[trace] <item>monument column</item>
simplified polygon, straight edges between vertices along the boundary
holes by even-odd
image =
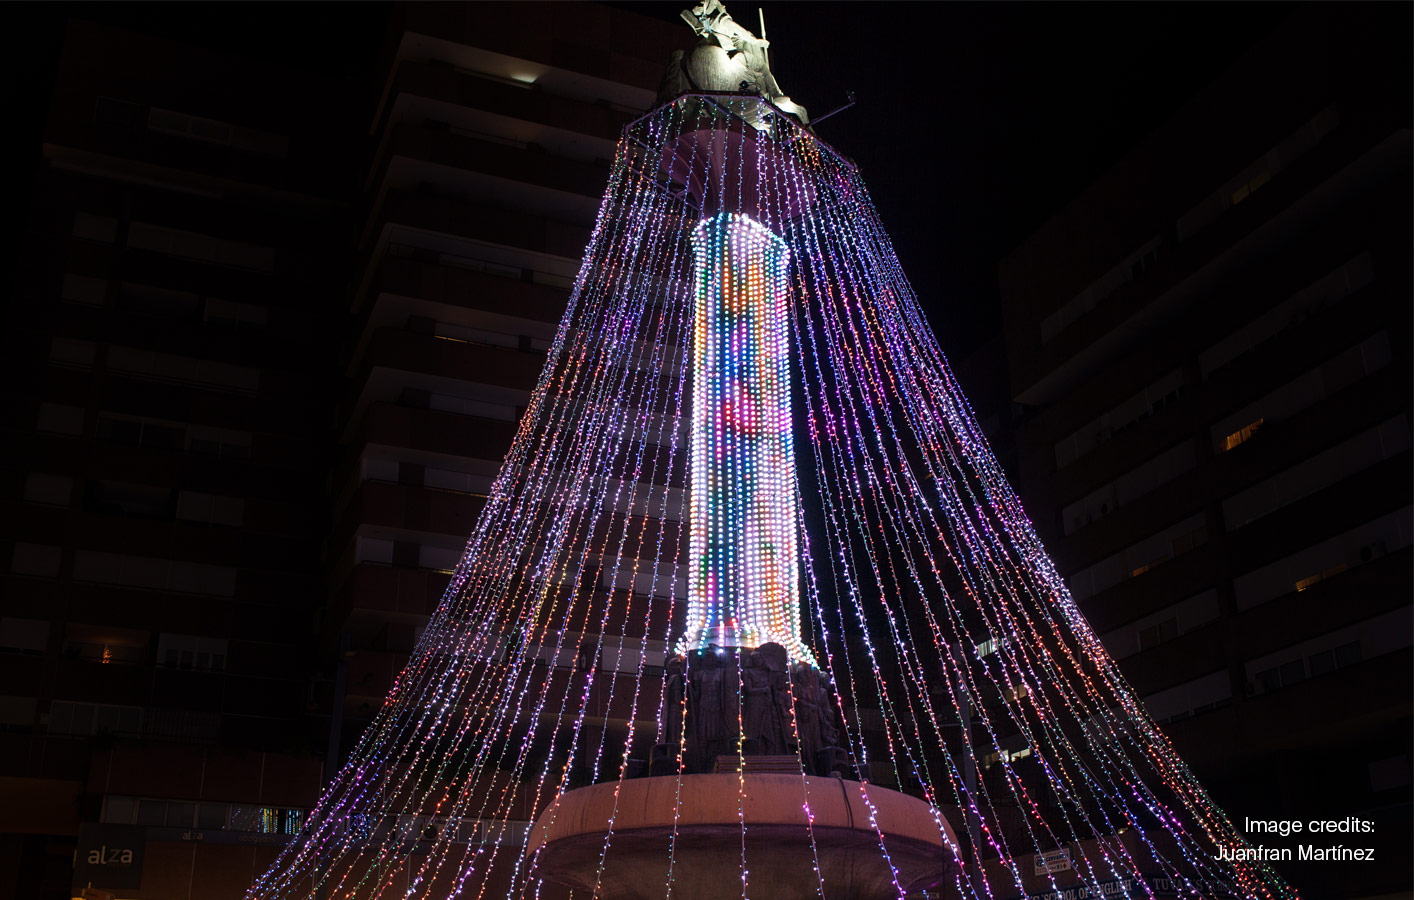
[[[792,435],[787,276],[790,254],[783,240],[744,212],[720,212],[699,222],[692,235],[696,267],[696,302],[693,344],[693,392],[690,455],[690,524],[688,621],[678,652],[717,647],[752,649],[768,642],[781,645],[793,661],[815,664],[800,637],[798,540],[799,514]]]

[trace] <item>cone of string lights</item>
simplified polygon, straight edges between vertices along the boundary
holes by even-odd
[[[247,898],[902,897],[1017,898],[1075,886],[1098,896],[1289,899],[1297,894],[1260,861],[1184,765],[1078,611],[990,450],[927,324],[856,168],[761,91],[687,91],[625,128],[580,273],[529,406],[439,608],[375,719],[278,861],[251,886]],[[1059,850],[1067,866],[1040,865]]]

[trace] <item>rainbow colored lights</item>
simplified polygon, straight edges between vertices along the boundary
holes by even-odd
[[[799,636],[798,509],[790,401],[787,271],[791,254],[782,239],[744,214],[721,213],[698,224],[691,237],[696,262],[690,474],[690,535],[687,631],[678,645],[680,652],[709,646],[751,648],[770,641],[783,645],[793,659],[815,663]]]

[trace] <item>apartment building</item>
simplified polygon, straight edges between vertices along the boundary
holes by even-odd
[[[604,6],[550,4],[409,4],[397,8],[381,101],[370,128],[376,151],[364,188],[368,206],[358,243],[361,266],[352,294],[347,341],[341,346],[344,386],[335,414],[337,457],[331,488],[332,522],[326,545],[330,602],[320,633],[332,677],[319,684],[321,708],[331,711],[342,754],[377,711],[448,584],[545,361],[593,223],[622,126],[653,106],[669,52],[691,39],[686,29]],[[545,659],[547,665],[574,665],[572,659]]]
[[[1377,820],[1387,865],[1295,867],[1288,873],[1300,888],[1328,897],[1371,897],[1408,883],[1398,858],[1409,836],[1411,611],[1410,300],[1410,107],[1393,10],[1300,9],[1016,249],[1000,268],[1019,469],[1017,489],[1084,613],[1187,761],[1232,815],[1273,818],[1357,815]]]
[[[346,197],[359,165],[348,93],[321,75],[98,25],[71,22],[64,37],[29,215],[27,245],[3,327],[8,460],[0,485],[0,512],[5,524],[0,597],[0,897],[76,897],[87,886],[132,897],[233,897],[295,829],[322,785],[326,724],[311,716],[312,640],[324,596],[319,549],[325,521],[326,398],[334,357],[325,324],[340,313],[349,235]]]

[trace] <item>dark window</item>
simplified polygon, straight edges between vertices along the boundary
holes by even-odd
[[[144,800],[138,800],[137,824],[162,827],[165,823],[166,802],[161,800]]]
[[[1311,676],[1315,677],[1332,671],[1336,668],[1334,650],[1325,650],[1310,656],[1308,660]]]
[[[1337,666],[1342,667],[1353,665],[1361,662],[1363,658],[1359,640],[1335,647],[1334,653]]]
[[[1277,669],[1273,668],[1257,673],[1256,677],[1263,690],[1267,692],[1278,690],[1281,686],[1281,682],[1280,675]]]
[[[219,829],[224,828],[226,821],[227,805],[219,803],[201,803],[198,808],[197,824],[199,828],[208,829]]]
[[[179,428],[144,424],[141,443],[144,448],[165,450],[181,450],[184,442],[184,430]]]

